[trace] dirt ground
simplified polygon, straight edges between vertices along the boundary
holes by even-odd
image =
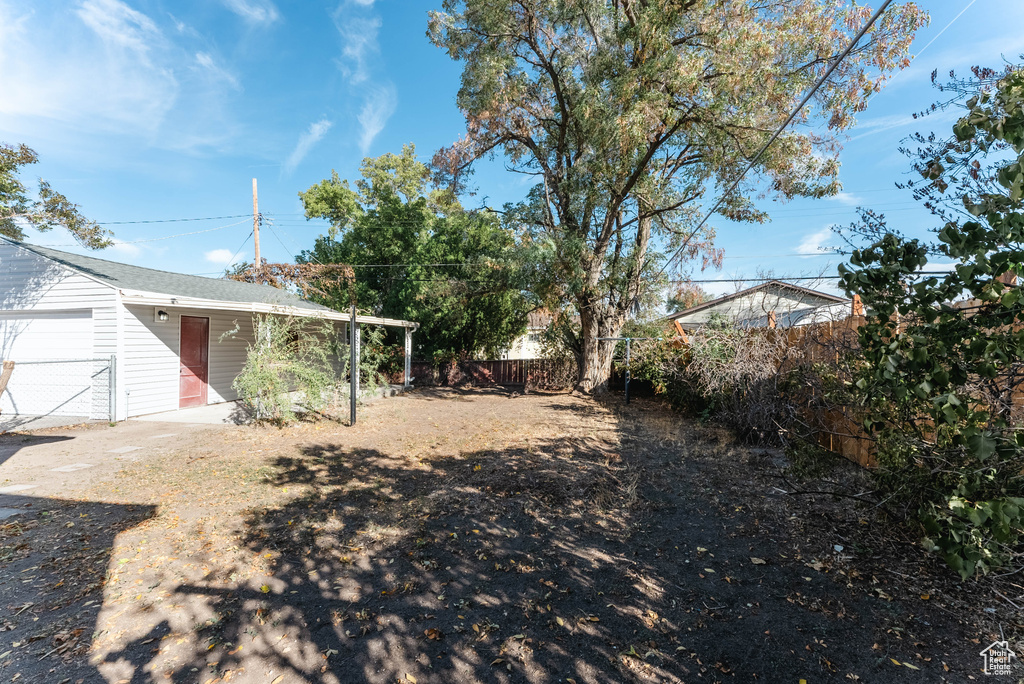
[[[82,683],[499,682],[957,682],[982,679],[980,653],[1004,628],[1012,643],[1021,632],[1023,587],[1014,575],[967,586],[922,552],[912,536],[861,503],[813,494],[835,471],[796,484],[780,454],[735,443],[726,431],[696,424],[647,399],[623,408],[618,397],[597,401],[563,394],[517,394],[498,391],[423,390],[367,407],[354,428],[321,421],[287,428],[209,427],[182,434],[144,458],[117,460],[82,482],[2,496],[0,505],[23,512],[0,521],[0,681]],[[63,447],[72,461],[76,452],[58,439],[125,440],[119,427],[0,438],[0,449]]]

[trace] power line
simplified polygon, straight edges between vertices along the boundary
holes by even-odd
[[[675,279],[667,281],[670,283],[692,283],[696,284],[713,283],[735,283],[779,281],[788,282],[828,280],[839,280],[843,276],[835,275],[820,275],[818,276],[803,276],[799,277],[791,276],[771,276],[748,278],[703,279]],[[923,271],[909,275],[916,276],[948,275],[949,271]]]
[[[705,224],[735,189],[768,148],[782,133],[795,118],[814,94],[849,54],[868,30],[877,20],[893,0],[884,0],[880,6],[845,49],[839,57],[835,59],[825,72],[815,83],[783,123],[760,149],[728,189],[724,192],[711,209],[694,229],[693,235]],[[658,274],[660,276],[683,250],[685,244],[675,251]]]
[[[152,238],[146,238],[132,241],[116,240],[116,245],[135,244],[146,243],[151,242],[212,232],[240,225],[247,222],[248,218],[244,220],[233,223],[208,229]],[[69,247],[78,246],[78,243],[60,243],[62,244],[43,245],[47,247]]]
[[[288,254],[294,259],[295,255],[283,242],[280,237],[274,229],[272,223],[268,222],[266,225],[270,230],[284,250]]]
[[[248,242],[249,238],[253,237],[255,231],[250,231],[249,235],[245,239],[240,246],[232,256],[228,263],[228,267],[234,264],[237,257],[244,248]]]
[[[149,220],[123,221],[112,221],[96,222],[102,225],[119,225],[163,223],[214,220],[221,220],[248,217],[250,215],[232,215],[228,216],[207,217],[191,218],[181,218],[171,219]]]

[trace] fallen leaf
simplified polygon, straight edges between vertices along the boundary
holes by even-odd
[[[765,565],[767,561],[761,558],[754,557],[750,557],[750,560],[752,564],[757,565]]]
[[[405,676],[407,680],[413,684],[416,684],[417,680],[416,679],[412,674],[408,673],[407,672]]]
[[[556,621],[559,626],[564,626],[564,620],[560,617],[556,616]]]

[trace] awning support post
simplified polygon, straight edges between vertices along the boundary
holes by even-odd
[[[412,328],[405,328],[404,366],[404,388],[409,390],[412,380],[411,376],[412,360]]]
[[[354,303],[351,308],[351,315],[349,325],[350,359],[350,426],[356,425],[357,401],[359,389],[359,359],[360,355],[359,344],[359,329],[357,321],[356,307]]]

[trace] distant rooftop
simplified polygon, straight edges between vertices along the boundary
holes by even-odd
[[[116,288],[191,298],[240,303],[257,303],[327,311],[331,309],[306,300],[294,293],[267,285],[247,283],[223,278],[212,278],[157,270],[76,254],[2,238],[17,246],[105,282]]]

